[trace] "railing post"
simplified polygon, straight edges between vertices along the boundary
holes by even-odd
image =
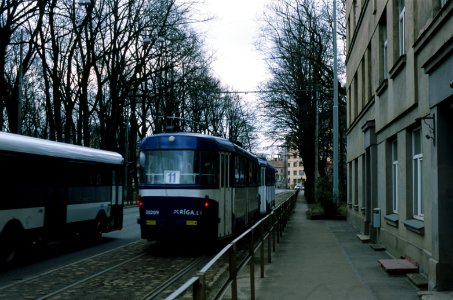
[[[250,282],[251,298],[249,299],[254,300],[255,298],[255,281],[254,262],[254,230],[251,230],[249,237],[249,254],[250,258],[249,262],[250,276]]]
[[[193,299],[196,300],[206,300],[206,282],[205,273],[199,272],[197,275],[198,279],[199,278],[198,282],[193,285]]]
[[[269,232],[268,235],[268,263],[271,263],[272,261],[271,255],[272,251],[272,232]]]
[[[232,300],[237,300],[237,277],[236,256],[236,244],[233,244],[229,251],[229,270],[231,282],[231,296]]]
[[[260,264],[261,270],[260,277],[263,278],[264,278],[265,258],[264,252],[265,242],[265,230],[264,225],[261,225],[260,228],[261,228],[260,247]],[[263,222],[262,224],[264,224]]]

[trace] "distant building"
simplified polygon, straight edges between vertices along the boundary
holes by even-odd
[[[282,152],[268,160],[271,165],[277,169],[277,188],[289,189],[293,189],[297,184],[304,184],[306,177],[302,160],[298,154],[298,152],[294,150],[288,150],[284,147]]]
[[[302,158],[299,156],[298,151],[293,150],[289,150],[287,156],[287,169],[288,187],[292,189],[293,188],[298,184],[302,184],[303,185],[306,179]]]
[[[427,275],[429,289],[453,289],[453,77],[453,0],[346,0],[347,28],[347,119],[348,221],[375,242],[382,244],[395,257],[408,257],[417,263],[421,272]],[[373,224],[373,216],[380,221]]]

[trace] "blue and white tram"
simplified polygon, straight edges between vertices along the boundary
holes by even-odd
[[[267,215],[272,209],[275,203],[275,185],[276,181],[275,177],[276,173],[276,169],[265,159],[259,158],[260,171],[259,186],[260,211],[261,215]]]
[[[0,261],[1,265],[9,265],[17,258],[17,254],[33,245],[44,245],[62,240],[72,235],[84,231],[95,237],[99,237],[105,232],[122,229],[123,215],[122,190],[123,157],[118,153],[13,134],[0,132]]]
[[[207,238],[212,241],[232,236],[255,222],[259,217],[258,181],[259,167],[257,157],[225,139],[206,135],[191,133],[169,133],[154,135],[146,138],[141,142],[139,157],[140,166],[139,217],[138,221],[140,225],[142,238],[150,240],[170,240],[184,237],[195,238]]]

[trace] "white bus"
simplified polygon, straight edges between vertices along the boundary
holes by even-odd
[[[93,237],[100,238],[102,233],[121,229],[123,214],[122,187],[123,157],[118,153],[1,132],[0,134],[0,264],[5,267],[15,262],[22,251],[30,250],[32,246],[43,246],[83,233],[88,233]]]

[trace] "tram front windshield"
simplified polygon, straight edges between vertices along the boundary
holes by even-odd
[[[216,153],[206,151],[186,150],[150,150],[140,152],[140,183],[144,185],[215,185],[217,181]]]

